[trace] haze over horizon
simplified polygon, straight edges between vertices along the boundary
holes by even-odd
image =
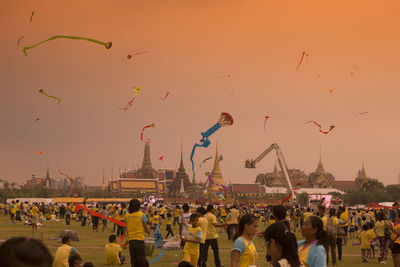
[[[272,171],[275,158],[273,153],[259,162],[256,169],[244,169],[244,160],[255,158],[274,142],[282,148],[289,169],[296,168],[308,174],[317,168],[321,146],[323,167],[338,180],[354,180],[364,161],[367,175],[386,184],[399,184],[400,143],[398,118],[400,114],[400,68],[399,1],[391,0],[381,2],[366,0],[324,2],[315,0],[303,1],[182,0],[160,1],[63,1],[5,1],[0,11],[1,35],[4,43],[1,50],[0,81],[0,177],[23,184],[33,174],[44,177],[48,163],[52,177],[59,178],[58,168],[72,176],[83,176],[89,185],[100,185],[103,172],[109,177],[112,163],[115,176],[120,168],[141,166],[144,145],[139,136],[143,127],[154,122],[156,127],[145,130],[146,137],[150,138],[153,168],[178,168],[182,140],[185,169],[192,181],[191,163],[189,159],[193,144],[201,139],[200,134],[216,123],[221,111],[233,115],[234,125],[222,128],[210,137],[211,145],[207,148],[197,148],[195,156],[196,181],[205,181],[204,173],[213,167],[216,143],[223,158],[221,166],[225,182],[254,182],[258,173]],[[112,43],[112,49],[82,40],[57,39],[29,50],[26,57],[22,51],[23,47],[32,45],[55,35],[81,36]],[[136,86],[142,86],[130,110],[124,112],[118,109],[125,106],[132,97]],[[303,124],[311,120],[321,123],[323,131],[334,125],[334,129],[327,135],[320,133],[314,124]],[[62,99],[62,103],[38,93],[40,89]],[[309,54],[295,72],[303,51]],[[199,168],[200,161],[210,156],[214,158]],[[264,116],[270,116],[264,132]],[[140,51],[148,53],[126,58]],[[36,118],[40,119],[21,135]],[[156,159],[164,155],[164,164]],[[171,94],[163,100],[167,91]],[[34,15],[29,23],[32,10]]]

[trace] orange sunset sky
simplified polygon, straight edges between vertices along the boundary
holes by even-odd
[[[2,48],[0,52],[0,177],[20,184],[33,174],[44,177],[48,161],[51,175],[58,179],[57,168],[73,176],[83,176],[90,185],[100,185],[104,167],[106,178],[110,177],[113,162],[115,178],[119,169],[135,167],[142,162],[144,145],[140,138],[142,127],[153,122],[157,126],[144,132],[150,138],[153,167],[175,168],[179,165],[181,139],[183,143],[184,163],[191,180],[192,175],[189,157],[193,144],[201,139],[200,133],[215,124],[221,112],[229,112],[235,120],[232,126],[222,128],[210,137],[211,145],[207,148],[198,148],[195,155],[196,180],[205,181],[204,173],[212,168],[212,160],[199,167],[199,163],[207,157],[214,156],[216,143],[223,156],[221,167],[226,182],[254,182],[257,173],[273,170],[274,156],[270,154],[252,170],[244,169],[244,160],[257,156],[274,141],[281,146],[289,168],[298,168],[308,173],[316,170],[321,146],[324,167],[339,180],[354,180],[364,160],[367,174],[387,184],[398,183],[400,152],[399,132],[400,68],[400,2],[396,0],[312,0],[308,1],[230,0],[72,1],[24,1],[4,0],[0,10]],[[28,57],[22,53],[23,47],[32,45],[55,35],[81,36],[113,43],[112,49],[82,40],[58,39],[28,50]],[[322,124],[324,130],[335,124],[335,129],[327,135],[321,134],[313,124],[303,124],[311,119]],[[135,86],[143,86],[128,112],[118,110],[130,101]],[[38,93],[39,89],[62,99],[62,103]],[[294,71],[304,50],[308,54],[298,71]],[[127,60],[127,55],[145,50],[150,52]],[[22,136],[24,129],[37,118],[41,119]],[[270,116],[264,132],[264,118]],[[170,95],[164,101],[160,100],[168,91]],[[164,164],[156,159],[164,155]],[[17,39],[24,35],[18,47]],[[42,156],[31,151],[43,151]],[[368,114],[354,116],[362,111]]]

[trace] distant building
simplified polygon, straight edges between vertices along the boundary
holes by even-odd
[[[144,150],[144,155],[142,165],[139,169],[126,170],[120,173],[119,177],[110,181],[109,182],[109,190],[112,192],[145,192],[148,194],[153,194],[157,196],[167,192],[167,184],[166,177],[167,170],[159,171],[152,168],[150,152],[150,145],[146,142]]]
[[[56,180],[50,177],[49,171],[48,167],[47,170],[46,177],[44,178],[37,177],[33,174],[31,179],[28,179],[25,185],[22,185],[21,188],[26,189],[32,189],[36,187],[47,188],[52,189],[56,189]]]
[[[367,181],[371,179],[367,176],[363,163],[362,169],[358,171],[358,176],[353,180],[336,180],[333,174],[329,173],[324,169],[321,157],[320,157],[318,165],[315,171],[307,175],[303,171],[296,169],[290,169],[288,170],[291,181],[293,188],[305,189],[308,188],[328,188],[337,189],[343,191],[348,191],[355,190],[361,188],[363,184]],[[285,187],[286,183],[281,172],[277,170],[276,162],[274,168],[271,173],[263,173],[256,176],[256,183],[259,183],[268,187]]]

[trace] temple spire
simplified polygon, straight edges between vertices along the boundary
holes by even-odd
[[[317,168],[315,172],[318,174],[322,174],[326,172],[323,167],[322,161],[322,157],[321,146],[320,147],[320,151],[319,162]]]
[[[212,174],[217,174],[222,175],[222,172],[219,164],[220,160],[218,152],[218,141],[216,144],[216,153],[215,157],[214,166],[212,172]]]
[[[149,143],[146,143],[145,146],[144,151],[144,155],[142,164],[141,168],[137,171],[137,177],[140,178],[157,178],[157,172],[152,167],[150,153],[150,147]]]

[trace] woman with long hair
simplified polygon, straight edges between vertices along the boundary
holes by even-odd
[[[326,267],[326,252],[323,245],[326,243],[327,234],[325,230],[323,230],[323,222],[320,217],[314,216],[309,216],[303,225],[302,230],[302,235],[306,239],[298,242],[298,250],[299,258],[302,264],[309,267]]]
[[[259,266],[258,261],[258,256],[256,248],[252,240],[257,232],[258,224],[258,220],[255,216],[250,214],[246,214],[240,219],[238,232],[235,234],[233,247],[231,253],[231,267],[237,267]]]
[[[296,236],[286,228],[286,226],[279,222],[271,225],[265,230],[264,234],[264,238],[266,242],[266,247],[271,258],[271,263],[273,267],[298,267],[301,265],[297,251],[297,245]]]

